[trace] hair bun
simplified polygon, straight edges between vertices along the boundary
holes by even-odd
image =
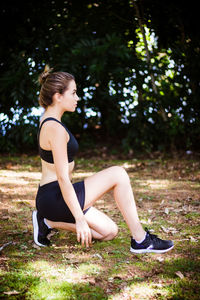
[[[44,72],[40,74],[38,81],[39,81],[40,85],[43,85],[45,82],[50,73],[53,69],[48,66],[50,65],[45,65],[45,67]]]

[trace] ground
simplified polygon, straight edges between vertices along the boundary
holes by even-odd
[[[200,292],[199,259],[199,211],[200,189],[200,159],[188,156],[184,157],[166,158],[162,155],[149,159],[143,159],[130,158],[126,160],[98,156],[98,158],[85,158],[77,160],[73,181],[81,180],[104,168],[115,165],[123,166],[129,174],[142,225],[161,237],[173,240],[175,245],[173,250],[165,254],[149,254],[135,255],[130,252],[130,233],[119,212],[114,202],[112,193],[107,194],[97,202],[96,206],[109,215],[119,225],[119,234],[113,241],[105,242],[93,241],[92,246],[88,249],[83,248],[77,243],[75,234],[62,231],[53,231],[51,238],[52,247],[40,248],[33,243],[33,232],[31,214],[35,206],[35,198],[40,177],[40,161],[38,156],[22,156],[17,157],[1,156],[0,163],[0,298],[5,299],[102,299],[116,300],[145,299],[199,299]]]

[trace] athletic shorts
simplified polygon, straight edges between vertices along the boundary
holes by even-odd
[[[36,207],[41,216],[49,220],[57,222],[75,223],[75,219],[65,201],[62,195],[58,181],[55,181],[39,186],[38,191],[36,197]],[[81,208],[83,211],[85,200],[85,188],[84,181],[80,181],[82,182],[77,182],[73,184],[72,184],[78,199]],[[89,208],[85,210],[82,212],[85,214]]]

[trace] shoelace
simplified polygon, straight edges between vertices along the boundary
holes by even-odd
[[[161,240],[156,236],[158,235],[151,234],[147,228],[145,228],[145,230],[150,238],[153,240],[151,241],[156,241],[160,243]]]

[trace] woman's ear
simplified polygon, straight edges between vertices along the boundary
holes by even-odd
[[[57,94],[56,92],[53,96],[53,99],[54,103],[60,103],[62,99],[62,95],[61,94],[57,92]]]

